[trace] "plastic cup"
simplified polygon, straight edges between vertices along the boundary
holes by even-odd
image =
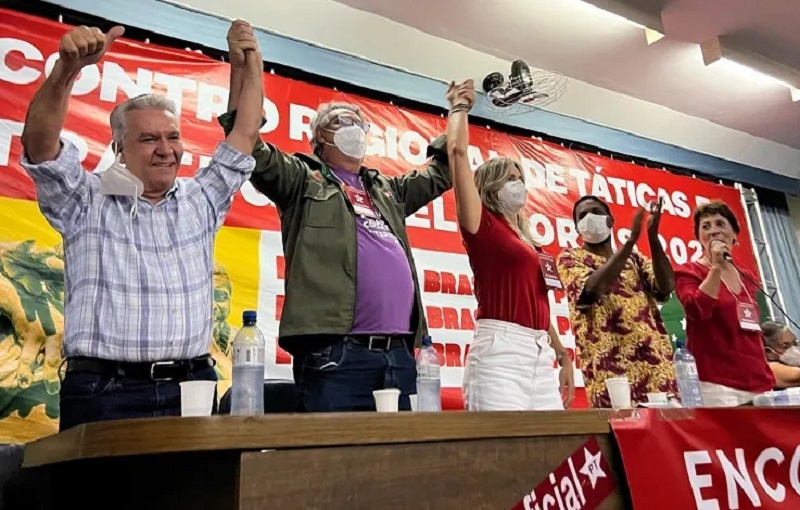
[[[668,404],[668,400],[666,392],[654,392],[652,393],[647,393],[648,402],[652,404]]]
[[[216,381],[197,380],[191,381],[184,381],[180,383],[181,391],[181,416],[210,416],[212,412],[214,396],[217,383]]]
[[[411,411],[413,412],[417,411],[417,394],[413,394],[409,396]]]
[[[630,385],[627,377],[623,376],[621,377],[617,377],[609,378],[605,380],[606,387],[611,401],[612,408],[617,409],[627,409],[631,407],[631,400]]]
[[[377,412],[398,412],[399,402],[400,390],[396,388],[391,388],[387,389],[377,390],[373,391]]]

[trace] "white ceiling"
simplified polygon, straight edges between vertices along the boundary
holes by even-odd
[[[661,13],[666,38],[648,47],[642,30],[578,0],[492,0],[476,1],[454,0],[336,0],[342,4],[375,14],[505,60],[523,59],[532,67],[555,70],[569,77],[653,103],[734,129],[800,149],[800,102],[793,103],[787,88],[723,67],[704,65],[698,43],[719,35],[735,35],[738,43],[800,69],[800,0],[625,0],[628,4],[644,12]]]

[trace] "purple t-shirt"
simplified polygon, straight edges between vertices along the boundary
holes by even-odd
[[[357,281],[355,313],[352,334],[405,334],[410,332],[410,323],[414,300],[414,285],[411,270],[403,248],[399,241],[374,205],[369,203],[358,205],[371,209],[375,217],[356,215],[357,239]],[[359,176],[345,171],[333,170],[334,174],[346,185],[361,191],[365,191]],[[363,210],[356,206],[356,211]]]

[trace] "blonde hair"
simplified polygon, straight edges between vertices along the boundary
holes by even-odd
[[[479,166],[474,175],[474,180],[481,200],[487,209],[503,216],[514,232],[525,242],[533,247],[541,246],[534,238],[531,232],[529,217],[524,214],[524,207],[515,213],[509,213],[503,209],[498,196],[498,192],[508,180],[513,166],[518,166],[520,173],[520,179],[525,183],[525,176],[518,164],[510,158],[492,158]]]

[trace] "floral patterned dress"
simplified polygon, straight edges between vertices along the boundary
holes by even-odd
[[[591,406],[597,408],[610,408],[610,399],[606,390],[605,379],[625,374],[630,382],[633,403],[647,402],[646,392],[677,392],[672,363],[672,347],[657,304],[669,298],[656,290],[652,261],[636,252],[631,255],[619,277],[610,285],[605,294],[593,303],[585,303],[584,286],[589,277],[607,261],[606,257],[595,255],[582,248],[561,252],[557,260],[558,271],[569,300],[570,315],[588,399]]]

